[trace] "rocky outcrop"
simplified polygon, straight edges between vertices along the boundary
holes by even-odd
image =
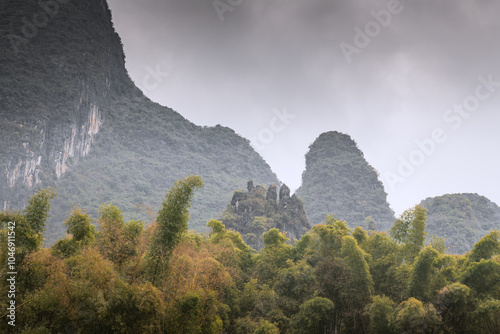
[[[91,146],[95,136],[99,131],[99,128],[102,123],[102,116],[98,106],[91,103],[88,115],[88,119],[79,127],[75,122],[71,126],[71,135],[63,141],[63,150],[55,153],[56,157],[54,160],[55,162],[55,173],[59,179],[67,170],[69,163],[69,159],[73,159],[76,163],[80,157],[86,156],[90,152]]]
[[[309,230],[310,226],[304,210],[303,203],[296,195],[290,196],[290,189],[284,184],[280,187],[278,196],[277,185],[271,185],[266,189],[262,186],[258,185],[254,187],[252,180],[247,183],[247,192],[241,191],[235,191],[231,201],[222,215],[221,220],[228,228],[240,232],[245,242],[256,249],[260,249],[264,246],[260,235],[272,228],[277,228],[282,232],[286,234],[289,239],[293,241],[299,239]]]

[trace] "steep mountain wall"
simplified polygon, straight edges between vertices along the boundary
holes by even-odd
[[[61,222],[69,216],[72,207],[81,206],[96,218],[98,206],[105,202],[111,202],[123,209],[127,219],[151,219],[143,212],[144,207],[158,208],[169,187],[178,179],[191,174],[199,174],[206,184],[193,201],[191,227],[202,231],[209,218],[218,216],[236,188],[250,178],[262,183],[278,183],[277,178],[261,157],[253,150],[248,141],[229,129],[221,126],[211,127],[196,126],[171,109],[152,102],[132,83],[126,71],[123,50],[120,39],[114,30],[108,5],[105,0],[58,1],[31,1],[7,0],[0,3],[0,130],[0,204],[3,209],[18,209],[23,207],[30,194],[40,187],[54,187],[59,196],[53,202],[52,217],[48,225],[47,237],[50,243],[65,233]]]
[[[368,228],[365,219],[370,216],[374,219],[377,230],[388,230],[394,222],[394,214],[387,202],[387,195],[375,169],[369,165],[354,141],[348,135],[337,132],[328,132],[320,135],[310,147],[306,157],[306,168],[302,176],[302,185],[296,192],[299,197],[303,199],[307,215],[312,224],[317,224],[323,221],[326,214],[334,214],[335,218],[345,220],[351,228],[358,225]]]

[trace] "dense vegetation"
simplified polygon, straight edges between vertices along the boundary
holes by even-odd
[[[43,231],[53,191],[42,190],[33,196],[23,211],[9,211],[0,213],[2,274],[6,271],[8,221],[16,221],[17,310],[15,328],[8,328],[6,315],[1,315],[0,330],[28,333],[314,333],[500,333],[500,232],[495,230],[486,235],[465,255],[445,254],[444,240],[432,239],[426,247],[426,211],[421,205],[408,210],[396,220],[389,232],[366,231],[360,227],[351,230],[345,222],[328,215],[321,224],[316,225],[293,246],[278,229],[272,229],[261,235],[265,246],[258,253],[244,243],[239,233],[227,229],[221,221],[210,220],[207,225],[212,230],[207,236],[188,231],[189,207],[195,191],[204,185],[199,177],[191,176],[175,183],[166,195],[161,208],[148,226],[140,221],[124,221],[122,211],[114,205],[102,204],[95,226],[82,208],[74,208],[65,222],[68,235],[49,248],[42,248]],[[2,278],[0,308],[6,310],[7,281]]]
[[[450,194],[426,199],[419,204],[428,210],[427,232],[431,235],[445,238],[447,247],[450,252],[462,254],[470,250],[473,246],[483,235],[496,228],[500,228],[500,207],[483,196],[476,194]]]
[[[312,224],[317,224],[323,221],[325,214],[335,213],[336,218],[347,221],[350,227],[361,226],[367,228],[375,226],[380,231],[389,229],[394,219],[394,213],[387,202],[387,195],[375,169],[369,165],[354,141],[348,135],[333,131],[321,134],[309,148],[306,158],[306,169],[302,176],[302,185],[296,192],[299,197],[303,199],[307,215]]]
[[[277,228],[289,238],[293,241],[299,240],[310,228],[309,223],[304,210],[302,200],[295,195],[290,196],[290,189],[284,184],[280,187],[278,196],[276,184],[269,186],[267,190],[258,184],[255,188],[252,180],[247,183],[247,191],[235,191],[232,199],[222,214],[221,219],[222,223],[229,229],[239,232],[246,244],[255,249],[260,250],[264,244],[260,236],[272,228]]]
[[[22,209],[31,195],[41,187],[53,187],[59,196],[54,199],[46,235],[47,242],[52,243],[65,234],[63,222],[72,207],[79,205],[96,217],[100,203],[111,201],[123,209],[126,219],[148,219],[143,213],[143,207],[158,209],[165,190],[172,186],[176,180],[194,174],[202,176],[206,184],[193,200],[191,228],[206,231],[206,221],[212,217],[217,217],[231,198],[232,192],[251,178],[262,184],[275,184],[279,181],[267,164],[246,140],[230,129],[222,126],[208,127],[196,126],[171,109],[159,105],[146,98],[129,77],[124,66],[125,60],[120,39],[114,30],[106,0],[61,1],[57,2],[8,0],[0,2],[0,159],[3,165],[0,175],[0,208]],[[88,126],[90,110],[99,110],[101,124],[98,131],[92,140],[84,129]],[[34,18],[49,18],[37,27],[30,28]],[[12,185],[10,179],[18,176]]]

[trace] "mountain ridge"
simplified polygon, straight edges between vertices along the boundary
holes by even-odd
[[[200,174],[206,185],[193,199],[192,228],[203,230],[208,219],[218,216],[236,187],[251,178],[260,183],[279,183],[278,179],[264,160],[250,145],[249,141],[230,129],[222,126],[208,127],[197,126],[175,111],[151,101],[134,85],[125,68],[125,58],[120,38],[113,28],[111,14],[106,1],[96,0],[50,2],[53,6],[47,9],[45,2],[35,3],[10,0],[5,2],[0,15],[0,30],[4,45],[11,46],[0,51],[1,70],[0,89],[0,111],[2,138],[0,153],[3,163],[0,179],[0,204],[4,210],[22,208],[31,193],[41,187],[54,187],[59,196],[55,199],[47,229],[49,243],[65,234],[61,224],[74,206],[81,206],[95,216],[100,205],[105,202],[112,202],[123,209],[126,219],[150,219],[139,210],[141,205],[157,207],[170,186],[177,180],[191,174]]]

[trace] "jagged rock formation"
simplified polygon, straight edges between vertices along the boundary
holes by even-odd
[[[387,203],[387,195],[375,169],[369,165],[354,141],[348,135],[337,132],[328,132],[320,135],[310,147],[306,157],[306,168],[302,176],[302,185],[296,192],[304,201],[304,205],[309,219],[312,224],[322,223],[326,214],[334,214],[335,218],[345,220],[350,227],[360,226],[368,228],[365,218],[372,217],[378,230],[388,230],[394,222],[394,213]]]
[[[260,185],[254,186],[252,180],[247,183],[247,191],[235,191],[231,201],[222,215],[221,220],[227,228],[240,232],[245,242],[256,249],[261,249],[263,245],[262,239],[259,238],[262,234],[272,228],[277,228],[286,234],[289,239],[294,240],[298,240],[309,230],[310,226],[305,213],[302,202],[295,194],[290,197],[290,190],[284,183],[279,190],[279,198],[276,185],[271,185],[266,189]]]
[[[66,232],[61,223],[69,214],[72,206],[80,205],[95,217],[97,209],[102,202],[111,202],[123,209],[127,219],[150,219],[138,208],[142,204],[151,205],[157,209],[169,187],[177,180],[191,174],[199,174],[205,182],[205,186],[193,199],[191,228],[202,230],[209,219],[218,215],[229,200],[234,189],[250,178],[266,183],[277,183],[277,178],[266,163],[251,147],[248,141],[229,129],[221,126],[211,127],[196,126],[174,111],[150,101],[135,86],[124,68],[124,55],[120,39],[113,28],[108,4],[103,0],[61,1],[31,1],[7,0],[0,3],[0,153],[0,209],[21,209],[31,194],[40,187],[54,187],[59,196],[54,200],[46,235],[50,243]]]
[[[459,254],[464,253],[471,249],[476,242],[482,237],[493,229],[500,229],[500,207],[496,204],[485,197],[477,194],[466,193],[462,194],[448,194],[423,200],[420,205],[427,209],[427,219],[426,232],[431,236],[444,237],[447,248],[450,253]]]

